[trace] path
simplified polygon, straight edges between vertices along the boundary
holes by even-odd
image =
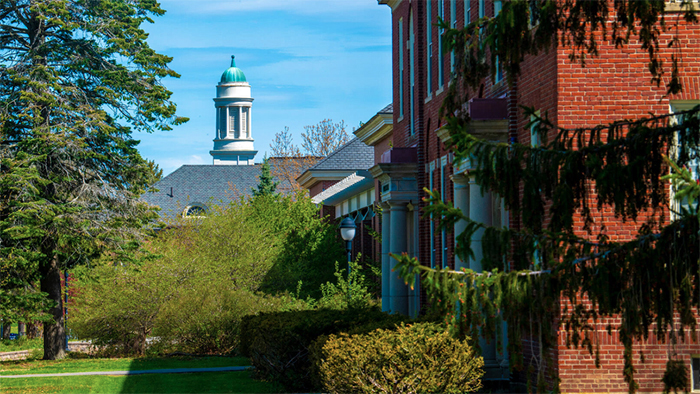
[[[39,377],[52,377],[75,376],[102,375],[130,375],[153,374],[178,373],[189,373],[212,372],[237,371],[242,371],[253,368],[249,366],[238,366],[234,367],[223,367],[201,368],[186,368],[164,369],[144,370],[128,371],[130,370],[114,371],[77,372],[71,373],[55,373],[35,374],[13,375],[0,375],[0,378],[16,378]]]

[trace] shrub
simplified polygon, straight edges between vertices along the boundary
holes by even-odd
[[[90,339],[110,354],[143,354],[147,343],[156,344],[155,352],[182,351],[190,353],[225,354],[236,352],[240,320],[243,315],[274,311],[308,309],[312,303],[298,300],[308,295],[298,290],[295,298],[288,295],[294,285],[303,281],[303,287],[319,292],[320,284],[333,278],[333,265],[326,260],[342,256],[341,244],[337,239],[337,229],[318,217],[318,210],[309,199],[274,196],[259,196],[248,201],[241,199],[223,208],[214,207],[204,219],[182,218],[143,245],[136,245],[126,253],[105,255],[93,262],[93,267],[81,267],[74,270],[78,292],[74,298],[75,307],[68,321],[75,334],[84,339]],[[156,342],[146,338],[154,336],[160,339]]]
[[[363,273],[363,269],[359,262],[362,256],[358,253],[356,260],[349,263],[351,270],[347,278],[344,276],[346,269],[340,269],[337,260],[335,263],[335,271],[336,283],[328,282],[320,285],[321,297],[313,304],[318,308],[337,309],[360,308],[366,308],[378,303],[373,299],[368,287],[368,283]]]
[[[405,316],[384,314],[377,307],[369,308],[341,310],[322,309],[305,311],[266,313],[255,316],[247,316],[243,318],[241,326],[241,352],[250,358],[258,378],[273,380],[282,384],[289,391],[315,389],[309,355],[311,344],[320,336],[349,331],[365,324],[379,324],[390,326],[409,320]]]
[[[406,326],[402,323],[396,330],[385,330],[381,329],[365,334],[352,335],[344,334],[329,336],[322,349],[322,355],[318,369],[324,390],[335,393],[357,392],[368,393],[453,393],[472,392],[481,388],[481,378],[483,374],[483,358],[477,355],[467,341],[455,339],[442,327],[436,324],[426,323],[415,324]]]

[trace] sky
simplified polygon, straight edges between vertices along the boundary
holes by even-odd
[[[269,151],[274,135],[288,126],[296,144],[300,144],[304,126],[316,124],[322,120],[345,121],[349,133],[391,102],[391,14],[389,6],[377,4],[377,0],[160,0],[161,6],[168,12],[145,26],[150,46],[158,52],[172,57],[171,68],[182,76],[178,79],[168,78],[162,81],[173,94],[171,99],[178,105],[178,115],[191,118],[186,124],[174,127],[172,131],[136,134],[141,143],[138,148],[144,157],[155,161],[166,175],[185,164],[212,164],[210,152],[215,134],[215,109],[213,100],[221,75],[230,65],[231,55],[235,55],[236,66],[243,71],[252,90],[253,101],[251,130],[257,153],[256,162],[260,162]]]

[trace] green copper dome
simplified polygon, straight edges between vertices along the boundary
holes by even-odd
[[[245,82],[247,82],[243,71],[236,67],[235,62],[235,56],[232,55],[231,67],[224,71],[221,78],[221,83]]]

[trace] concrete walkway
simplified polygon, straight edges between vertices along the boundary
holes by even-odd
[[[243,371],[254,367],[248,366],[238,366],[236,367],[224,367],[202,368],[187,368],[165,369],[144,370],[128,371],[130,370],[116,371],[105,371],[85,372],[63,373],[30,374],[18,375],[0,375],[0,378],[17,378],[40,377],[52,377],[75,376],[104,375],[131,375],[154,374],[179,373],[221,372],[228,371]]]

